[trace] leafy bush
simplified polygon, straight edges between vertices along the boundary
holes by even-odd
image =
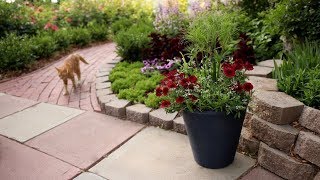
[[[153,30],[152,25],[144,23],[139,24],[131,26],[129,29],[122,30],[116,34],[114,39],[117,44],[117,52],[124,60],[131,61],[137,61],[142,59],[142,50],[148,47],[148,42],[149,44],[150,40],[148,36]]]
[[[124,30],[127,29],[133,25],[133,21],[131,19],[127,18],[122,18],[118,20],[113,23],[112,23],[111,27],[111,31],[114,35],[118,33],[120,30]]]
[[[28,8],[24,5],[19,3],[9,3],[5,1],[0,1],[0,37],[4,37],[7,33],[15,33],[19,35],[27,34],[31,35],[36,34],[36,30],[37,30],[36,26],[29,19],[29,12],[27,12],[32,10]]]
[[[29,39],[25,37],[18,37],[17,35],[13,34],[9,34],[7,37],[0,40],[0,67],[1,71],[14,70],[18,70],[26,67],[30,64],[35,60],[35,58],[32,52],[32,47],[31,43]]]
[[[84,46],[90,43],[91,41],[91,35],[89,30],[85,28],[73,28],[69,30],[69,34],[70,33],[72,38],[71,39],[71,43],[74,44],[82,46]]]
[[[319,29],[320,27],[320,14],[318,13],[320,10],[320,2],[315,0],[283,0],[282,2],[277,4],[275,9],[270,9],[266,14],[266,25],[271,29],[275,28],[273,31],[283,34],[288,37],[294,37],[300,40],[308,39],[311,40],[315,40],[319,39],[320,35]]]
[[[53,32],[53,37],[56,41],[58,45],[57,48],[59,50],[67,49],[70,46],[72,38],[68,29],[60,29],[60,30],[55,32],[54,34]]]
[[[155,87],[159,84],[163,77],[160,73],[156,72],[153,73],[148,76],[145,75],[140,72],[140,68],[144,65],[140,62],[132,63],[132,64],[125,62],[121,62],[114,68],[110,74],[109,78],[112,83],[111,87],[114,92],[118,93],[118,97],[122,99],[126,99],[130,101],[135,102],[144,103],[148,98],[150,106],[154,107],[158,107],[159,103],[155,105],[154,102],[150,102],[149,95],[154,91]],[[158,102],[160,102],[159,98],[154,97]]]
[[[30,38],[30,40],[32,43],[32,52],[37,58],[50,57],[57,49],[58,45],[54,37],[49,34],[40,34],[40,35]]]
[[[287,59],[281,66],[276,68],[273,74],[278,80],[278,86],[280,90],[285,92],[290,95],[298,99],[307,105],[317,108],[320,108],[320,55],[320,47],[318,42],[305,42],[307,43],[299,44],[295,45],[293,51],[286,55]]]
[[[242,10],[246,12],[247,14],[248,15],[255,18],[256,17],[258,16],[258,13],[265,11],[270,8],[274,7],[276,3],[282,1],[280,0],[241,0],[238,5],[240,6]]]
[[[182,53],[186,53],[185,49],[188,44],[184,39],[182,34],[178,35],[174,37],[168,37],[167,35],[163,35],[156,33],[152,33],[147,37],[150,37],[151,41],[149,44],[150,48],[146,48],[144,51],[144,56],[143,54],[144,59],[161,59],[165,61],[165,60],[172,59],[176,57],[182,58],[181,52]]]
[[[253,19],[250,23],[250,27],[246,30],[248,30],[248,35],[252,40],[255,56],[258,61],[267,60],[265,59],[279,58],[280,55],[283,50],[283,44],[281,40],[280,39],[280,33],[276,32],[272,32],[274,28],[271,29],[263,20],[255,19]]]
[[[91,35],[92,40],[99,41],[107,40],[108,38],[108,30],[107,26],[103,25],[100,25],[96,23],[91,23],[90,25],[89,23],[88,29]]]

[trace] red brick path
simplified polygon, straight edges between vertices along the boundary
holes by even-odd
[[[109,62],[116,57],[115,48],[115,43],[107,43],[93,47],[76,51],[79,54],[84,57],[89,64],[88,65],[81,63],[82,81],[81,87],[80,87],[75,91],[71,91],[70,95],[66,96],[63,95],[63,82],[60,80],[54,67],[60,67],[66,57],[62,58],[52,65],[46,68],[38,70],[32,73],[5,82],[0,84],[0,91],[8,94],[33,100],[77,108],[85,110],[101,112],[100,106],[97,101],[95,90],[95,74],[100,66]],[[71,90],[71,80],[68,84],[68,89]]]

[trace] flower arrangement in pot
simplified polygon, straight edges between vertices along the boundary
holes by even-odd
[[[251,83],[246,81],[245,71],[252,70],[254,66],[244,59],[233,59],[232,54],[236,49],[237,25],[235,18],[232,14],[207,13],[198,18],[191,26],[187,38],[191,43],[189,55],[191,59],[188,63],[184,60],[179,70],[174,70],[167,73],[161,84],[156,90],[156,96],[164,96],[165,100],[161,101],[161,107],[166,109],[167,112],[171,112],[178,111],[182,112],[183,117],[195,160],[199,165],[209,168],[223,168],[233,162],[241,131],[245,113],[248,104],[250,100],[253,87]],[[199,59],[199,53],[201,53],[201,61],[197,63],[196,59]]]

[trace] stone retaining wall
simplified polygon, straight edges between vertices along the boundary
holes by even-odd
[[[254,93],[253,98],[249,105],[240,140],[239,149],[257,158],[257,161],[259,165],[285,179],[320,180],[320,110],[315,109],[307,106],[290,96],[282,92],[272,91],[262,88]]]
[[[249,105],[239,143],[239,150],[257,158],[257,162],[266,169],[286,179],[311,179],[320,180],[320,114],[320,110],[315,109],[305,106],[300,102],[284,93],[278,91],[276,84],[276,80],[269,78],[274,67],[274,60],[267,60],[258,64],[253,71],[248,74],[249,80],[254,86],[255,91],[251,102]],[[158,109],[154,110],[142,104],[133,104],[126,100],[120,100],[111,92],[111,85],[108,78],[109,73],[116,63],[121,60],[115,58],[112,63],[106,65],[100,68],[96,75],[97,99],[107,115],[110,115],[144,124],[151,125],[185,134],[186,132],[182,117],[178,117],[178,113],[171,113],[167,114],[163,109]],[[276,60],[277,65],[282,61]]]

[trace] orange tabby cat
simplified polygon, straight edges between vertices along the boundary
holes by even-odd
[[[76,87],[74,75],[74,72],[77,76],[79,85],[81,80],[81,75],[79,61],[81,61],[86,64],[88,64],[84,59],[84,58],[77,54],[73,54],[69,56],[68,56],[64,62],[63,66],[59,68],[55,67],[58,72],[59,77],[63,80],[65,91],[64,95],[68,95],[69,93],[67,87],[68,79],[71,79],[73,85],[74,90]]]

